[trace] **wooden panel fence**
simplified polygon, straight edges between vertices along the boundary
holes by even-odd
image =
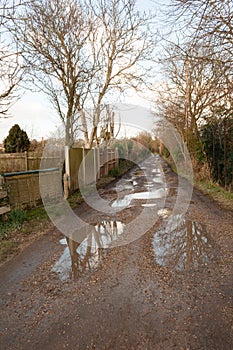
[[[118,154],[118,150],[116,149],[102,149],[100,152],[99,158],[100,162],[100,177],[107,176],[110,170],[114,168],[118,167],[119,163]]]
[[[70,192],[73,192],[77,190],[79,186],[79,169],[82,162],[83,156],[83,149],[81,148],[73,148],[69,150],[70,163],[69,161],[70,169],[70,174],[69,172],[70,180],[70,189],[69,187]]]
[[[32,208],[42,204],[41,194],[41,190],[46,194],[47,198],[61,198],[62,194],[62,187],[60,179],[60,173],[59,169],[49,169],[45,170],[30,171],[19,173],[7,173],[3,174],[5,184],[4,185],[7,191],[9,202],[11,208]],[[42,183],[43,188],[39,188],[41,183]],[[42,177],[42,181],[39,181],[39,177]]]
[[[69,179],[70,183],[70,192],[76,191],[79,187],[79,180],[78,176],[80,165],[82,164],[81,172],[82,178],[86,185],[95,183],[100,177],[107,176],[110,170],[118,166],[118,151],[115,149],[100,149],[96,148],[92,149],[72,148],[69,153],[70,161]]]
[[[4,173],[19,172],[32,170],[45,169],[53,167],[59,167],[60,156],[56,154],[50,154],[45,156],[47,157],[42,159],[42,154],[35,153],[29,152],[23,152],[25,153],[0,154],[0,174]]]
[[[37,158],[40,162],[42,157],[31,156],[27,154],[14,154],[9,157],[9,155],[3,155],[6,157],[0,157],[0,162],[5,159],[0,165],[1,169],[8,169],[14,167],[14,172],[4,172],[2,175],[4,186],[7,191],[9,204],[13,208],[31,208],[42,204],[41,193],[49,198],[60,198],[63,194],[62,186],[63,172],[65,168],[63,165],[62,158],[58,157],[50,157],[46,158],[41,169],[24,171],[25,168],[32,167],[38,167]],[[69,186],[70,194],[79,188],[79,170],[81,165],[81,173],[86,185],[95,183],[100,176],[107,176],[109,171],[113,168],[118,166],[118,155],[117,150],[107,149],[93,149],[73,148],[69,150]],[[44,169],[52,164],[53,169]]]

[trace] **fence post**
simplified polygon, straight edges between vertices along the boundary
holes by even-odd
[[[108,172],[108,150],[109,149],[105,148],[105,176],[107,176]]]
[[[64,192],[64,198],[67,199],[69,195],[69,191],[68,180],[68,175],[65,173],[63,176]]]
[[[100,177],[100,151],[99,147],[97,148],[96,149],[96,153],[97,167],[96,169],[97,173],[97,179],[101,178]]]
[[[95,180],[93,181],[96,182],[97,178],[96,169],[97,171],[97,161],[96,152],[96,148],[93,148],[92,151],[93,151],[93,155],[94,167],[94,173],[96,176]]]
[[[85,153],[85,149],[83,146],[83,155],[82,159],[83,169],[83,180],[85,186],[86,184],[86,168]]]
[[[94,147],[96,148],[93,148],[94,162],[94,172],[95,176],[94,181],[95,182],[99,179],[98,166],[99,163],[98,158],[98,148]]]
[[[118,167],[119,165],[119,160],[118,149],[116,146],[115,151],[115,167]]]
[[[68,179],[68,187],[70,190],[70,161],[69,146],[65,146],[65,172],[68,178],[67,181]]]
[[[25,153],[25,171],[28,171],[28,152],[27,151],[23,152]]]

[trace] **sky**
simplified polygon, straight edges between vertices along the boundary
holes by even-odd
[[[6,138],[11,127],[17,123],[21,128],[27,132],[29,139],[35,139],[39,140],[49,138],[61,124],[59,118],[56,113],[52,108],[46,96],[42,93],[37,92],[23,91],[20,98],[9,111],[10,118],[0,118],[0,143]],[[141,128],[150,131],[153,127],[153,119],[150,112],[150,108],[154,105],[135,93],[133,93],[122,101],[123,103],[120,109],[122,124],[124,124],[124,129],[122,125],[122,131],[128,135],[126,136],[132,136],[132,131],[129,125],[136,124],[136,130]],[[160,1],[158,0],[138,0],[138,7],[142,10],[150,10],[158,12],[164,9],[164,7],[169,0]],[[125,108],[127,103],[130,107]]]

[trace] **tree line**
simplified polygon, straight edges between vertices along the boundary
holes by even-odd
[[[165,81],[160,88],[158,102],[159,108],[158,115],[166,117],[179,131],[183,136],[192,157],[198,164],[208,164],[210,177],[221,185],[227,188],[232,188],[233,176],[233,75],[232,67],[233,61],[233,5],[232,0],[201,1],[197,0],[185,1],[177,0],[171,2],[167,15],[167,23],[171,30],[164,38],[164,54],[160,62],[163,68]]]

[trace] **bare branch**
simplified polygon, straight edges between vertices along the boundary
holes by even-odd
[[[141,62],[152,60],[155,47],[155,39],[149,28],[153,16],[138,13],[135,4],[135,0],[88,0],[84,1],[70,0],[31,0],[29,5],[20,13],[15,22],[14,35],[23,53],[23,57],[26,63],[30,68],[30,75],[36,78],[38,86],[49,96],[60,117],[67,127],[67,143],[70,143],[69,138],[72,133],[70,127],[74,118],[78,113],[81,121],[86,145],[91,147],[96,136],[103,106],[109,104],[109,96],[126,89],[131,88],[142,89],[145,82],[145,74],[148,69],[142,67]],[[89,136],[89,126],[93,127]],[[91,116],[91,124],[87,121]]]

